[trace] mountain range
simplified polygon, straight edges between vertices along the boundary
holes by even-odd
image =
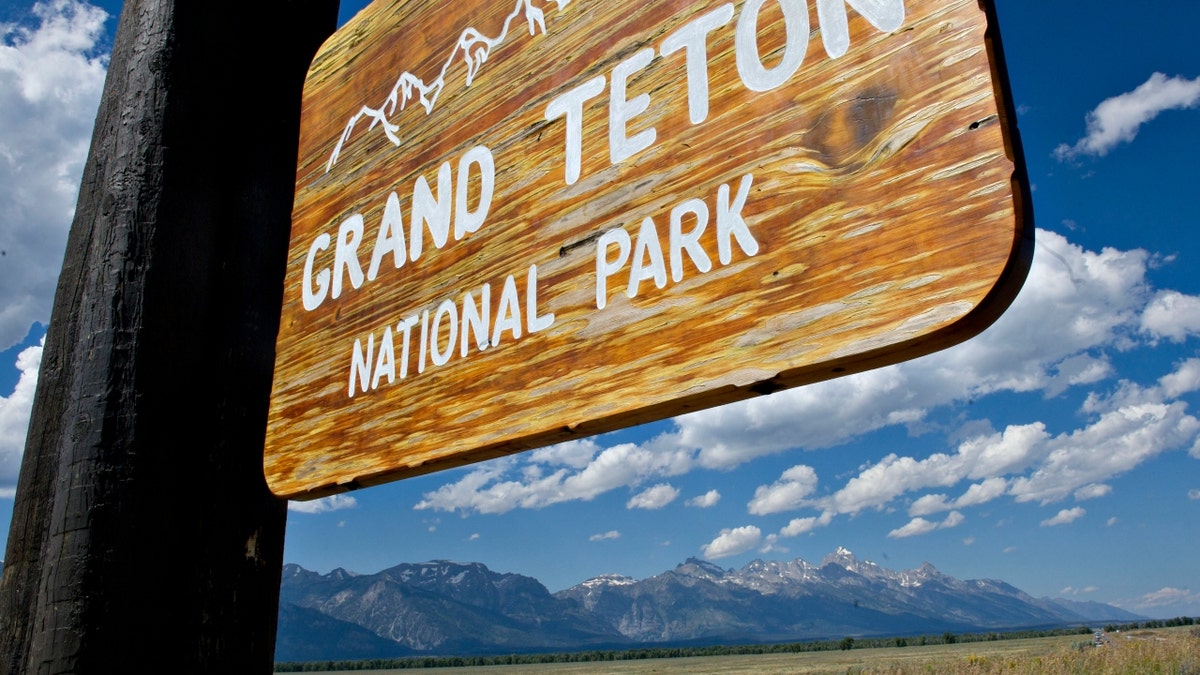
[[[632,648],[640,646],[791,641],[1011,629],[1090,623],[1138,621],[1145,618],[1109,605],[1033,597],[999,580],[957,580],[926,563],[914,570],[893,571],[857,557],[841,547],[815,566],[801,559],[785,562],[756,560],[739,569],[728,569],[694,558],[656,576],[641,580],[606,574],[553,594],[532,577],[492,571],[482,564],[441,561],[399,565],[374,574],[358,574],[338,568],[325,576],[290,563],[283,569],[276,659],[282,661],[382,658],[421,655],[455,655]]]

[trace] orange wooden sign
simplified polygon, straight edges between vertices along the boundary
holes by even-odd
[[[710,0],[620,3],[585,0],[474,0],[468,3],[377,0],[327,41],[314,61],[305,87],[294,215],[265,458],[267,483],[281,497],[308,498],[481,460],[900,361],[944,347],[978,333],[1007,307],[1027,273],[1032,241],[1026,191],[987,13],[977,0]]]

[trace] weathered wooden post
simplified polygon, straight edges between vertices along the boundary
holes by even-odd
[[[335,27],[338,0],[278,0],[267,2],[128,0],[124,5],[49,328],[0,588],[0,673],[113,673],[152,667],[176,672],[243,673],[271,671],[286,507],[267,492],[261,465],[293,191],[301,89],[308,63],[320,43]]]

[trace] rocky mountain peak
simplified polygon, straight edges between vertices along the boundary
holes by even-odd
[[[728,570],[724,569],[713,563],[692,557],[676,567],[674,571],[677,574],[711,580],[719,580],[723,578],[728,574]]]
[[[635,579],[624,575],[616,574],[602,574],[584,581],[577,586],[591,589],[614,586],[628,586],[638,583]]]

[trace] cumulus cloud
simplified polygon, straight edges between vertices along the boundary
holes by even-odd
[[[1193,358],[1185,361],[1173,372],[1161,378],[1159,384],[1165,396],[1175,398],[1194,391],[1200,390],[1200,359]]]
[[[288,501],[288,511],[305,514],[318,514],[349,509],[357,507],[357,500],[352,496],[338,494],[310,501]]]
[[[598,452],[602,449],[595,439],[582,439],[584,440],[571,441],[535,450],[531,453],[530,463],[534,465],[559,466],[565,466],[574,469],[582,469],[588,466]]]
[[[20,375],[13,392],[7,397],[0,396],[0,498],[13,498],[17,480],[33,402],[43,348],[41,344],[23,350],[18,354],[16,365]]]
[[[638,486],[652,478],[676,476],[690,471],[695,465],[691,452],[672,443],[668,439],[658,438],[643,444],[626,443],[602,449],[581,469],[551,465],[553,472],[546,474],[538,462],[549,455],[536,453],[526,460],[528,464],[518,477],[510,478],[510,470],[518,465],[514,457],[482,464],[457,482],[447,484],[429,493],[414,507],[419,510],[468,511],[498,514],[517,508],[535,509],[566,501],[582,500],[587,501],[617,488]]]
[[[589,537],[589,542],[595,542],[609,540],[614,540],[620,538],[620,533],[616,530],[613,530],[603,533],[594,534]]]
[[[1077,489],[1074,493],[1074,498],[1078,501],[1083,501],[1102,497],[1106,496],[1112,492],[1112,486],[1105,484],[1090,484]]]
[[[769,486],[761,486],[757,488],[754,497],[748,505],[749,513],[756,515],[764,515],[794,510],[804,505],[808,497],[815,491],[818,481],[815,469],[805,465],[797,465],[782,473],[780,480]]]
[[[669,484],[664,483],[650,487],[631,498],[626,504],[626,509],[635,509],[656,510],[664,507],[674,501],[679,496],[680,491]]]
[[[719,501],[721,496],[718,490],[714,489],[702,495],[690,499],[685,502],[687,506],[699,508],[709,508],[716,505]]]
[[[1185,588],[1166,587],[1144,595],[1130,603],[1134,609],[1158,616],[1190,616],[1200,613],[1200,593],[1193,592]]]
[[[948,500],[947,496],[943,494],[930,494],[921,497],[914,501],[909,509],[909,515],[915,517],[923,516],[950,510],[952,507]]]
[[[1042,521],[1041,525],[1045,527],[1064,525],[1069,524],[1082,517],[1086,514],[1086,510],[1080,507],[1060,510],[1054,517]]]
[[[891,538],[904,538],[927,534],[936,530],[953,528],[964,522],[965,518],[959,511],[953,511],[941,522],[933,522],[921,517],[914,518],[906,525],[891,531],[887,536]]]
[[[730,529],[723,529],[713,541],[702,547],[704,555],[709,561],[741,554],[757,547],[762,539],[762,531],[757,526],[743,526]]]
[[[792,519],[780,532],[778,536],[785,537],[793,537],[810,532],[815,529],[826,526],[831,522],[835,514],[831,512],[826,512],[818,516],[812,516]]]
[[[1180,343],[1190,336],[1200,335],[1200,297],[1185,295],[1176,291],[1163,291],[1158,293],[1142,312],[1141,327],[1144,332],[1156,338],[1166,339],[1175,343]]]
[[[89,142],[107,66],[107,54],[96,53],[108,15],[100,8],[72,0],[35,3],[33,10],[36,25],[0,24],[0,147],[0,271],[0,288],[5,289],[0,304],[0,351],[17,344],[35,322],[47,323]]]
[[[1062,144],[1055,149],[1054,156],[1061,161],[1073,159],[1081,155],[1103,156],[1121,143],[1132,142],[1142,125],[1152,120],[1165,110],[1191,108],[1200,103],[1200,77],[1191,80],[1181,77],[1170,77],[1156,72],[1144,83],[1133,90],[1104,100],[1086,116],[1087,134],[1073,145]]]
[[[1188,498],[1191,500],[1200,500],[1200,489],[1193,489],[1188,491]]]

